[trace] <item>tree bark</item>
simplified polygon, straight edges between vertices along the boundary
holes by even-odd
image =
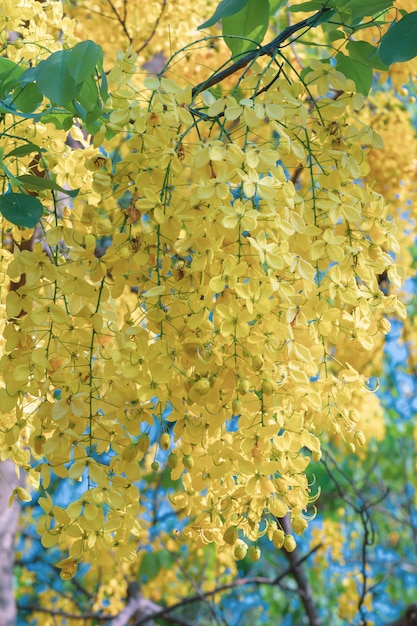
[[[292,552],[288,552],[283,548],[283,552],[292,568],[292,573],[297,585],[298,593],[301,602],[308,618],[309,626],[322,626],[322,622],[318,614],[317,608],[315,603],[311,586],[303,565],[299,563],[300,557],[299,549],[297,548]],[[285,533],[290,534],[292,530],[289,518],[286,515],[286,517],[278,519]]]
[[[16,626],[17,621],[13,582],[14,552],[14,540],[19,518],[20,506],[15,498],[11,507],[9,507],[8,502],[14,488],[18,487],[19,481],[16,475],[14,464],[9,460],[0,463],[0,626]]]

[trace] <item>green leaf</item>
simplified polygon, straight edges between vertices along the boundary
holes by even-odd
[[[379,50],[381,61],[387,65],[397,62],[402,62],[407,61],[417,56],[417,10],[404,17],[390,28],[382,38]]]
[[[19,78],[19,84],[23,86],[24,85],[31,83],[35,81],[38,73],[38,67],[30,67],[23,72]]]
[[[226,17],[229,17],[237,13],[247,4],[249,0],[222,0],[216,9],[214,13],[208,20],[198,27],[198,30],[208,28],[216,23],[220,20]]]
[[[46,152],[46,148],[41,148],[35,144],[31,143],[27,143],[14,149],[10,152],[6,154],[3,158],[12,157],[18,157],[25,156],[32,153],[36,152],[37,153]]]
[[[139,578],[146,575],[147,581],[151,580],[157,576],[161,569],[171,569],[175,563],[175,559],[168,550],[162,550],[158,552],[147,552],[143,554],[139,568]]]
[[[84,107],[87,112],[92,111],[96,109],[99,101],[97,85],[92,75],[85,80],[81,86],[80,90],[77,95],[77,99],[80,104]]]
[[[336,15],[336,11],[332,9],[327,9],[317,16],[317,14],[310,17],[305,21],[310,25],[310,26],[315,27],[321,24],[324,24],[329,21],[332,17]]]
[[[0,57],[0,81],[2,82],[9,76],[13,73],[21,73],[24,71],[17,64],[9,59],[4,57]]]
[[[92,41],[88,40],[78,43],[75,47],[70,50],[68,65],[69,72],[74,81],[75,85],[78,85],[94,75],[97,66],[102,55],[101,48]]]
[[[300,3],[296,5],[290,6],[287,10],[291,12],[308,12],[320,10],[325,4],[325,0],[312,0]]]
[[[0,196],[0,211],[5,218],[10,222],[18,226],[25,228],[33,228],[39,221],[43,213],[43,206],[38,198],[22,193],[14,193],[10,192]]]
[[[282,8],[287,4],[288,0],[269,0],[270,9],[269,11],[271,16],[273,16],[277,15]]]
[[[248,0],[244,8],[236,14],[230,17],[226,17],[222,20],[223,34],[225,38],[225,42],[231,51],[233,56],[239,55],[247,51],[256,47],[254,42],[261,43],[268,28],[269,20],[269,4],[268,0]],[[227,37],[233,34],[236,38]]]
[[[69,115],[68,111],[64,111],[54,110],[51,109],[50,111],[46,110],[41,117],[41,121],[46,124],[51,122],[59,130],[64,130],[68,131],[72,126],[74,122],[73,115]]]
[[[140,579],[143,575],[149,581],[155,578],[158,574],[161,568],[161,563],[156,557],[156,553],[152,552],[146,552],[142,557],[139,568],[138,575]]]
[[[66,107],[82,92],[83,106],[88,111],[94,110],[99,104],[99,92],[94,80],[94,76],[97,67],[102,68],[102,49],[90,40],[79,43],[71,50],[60,50],[52,54],[35,68],[30,68],[22,74],[19,81],[22,86],[26,86],[25,91],[32,84],[30,93],[31,99],[27,101],[23,100],[22,110],[29,110],[42,98],[42,94],[55,104]],[[105,76],[102,80],[103,94],[108,96]],[[36,80],[36,86],[32,85]]]
[[[33,190],[39,191],[44,190],[54,190],[59,191],[71,197],[75,197],[78,193],[80,189],[72,190],[68,190],[63,188],[53,181],[36,176],[30,175],[21,175],[15,178],[26,188]]]
[[[349,41],[346,47],[350,57],[360,62],[365,66],[384,71],[388,70],[388,66],[381,61],[378,48],[365,41]]]
[[[372,16],[385,10],[393,5],[393,0],[349,0],[343,6],[343,10],[349,11],[352,20],[360,20],[366,16]]]
[[[327,34],[327,36],[330,42],[336,41],[342,39],[344,39],[346,36],[344,32],[339,30],[330,30]]]
[[[14,91],[14,95],[19,89],[18,95],[15,95],[13,99],[14,100],[14,104],[18,110],[25,112],[31,112],[37,109],[43,100],[43,96],[35,83],[24,84],[22,88],[19,84],[19,87]]]
[[[8,59],[0,56],[0,94],[3,98],[7,94],[10,89],[14,87],[16,83],[19,78],[23,73],[23,69],[19,65]]]
[[[54,53],[49,57],[37,66],[36,80],[39,90],[54,103],[63,106],[75,98],[80,88],[75,82],[69,71],[69,63],[71,52],[70,50],[61,50]]]
[[[367,96],[372,85],[373,76],[373,72],[371,68],[358,61],[354,60],[340,52],[336,54],[337,64],[337,69],[341,72],[348,78],[354,80],[358,92]]]
[[[99,92],[100,90],[100,96],[103,102],[105,102],[109,99],[108,84],[106,74],[103,67],[103,56],[101,53],[97,67],[101,77],[101,82]]]

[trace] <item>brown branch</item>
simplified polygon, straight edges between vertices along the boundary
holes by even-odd
[[[359,516],[363,530],[363,535],[361,545],[361,589],[358,600],[358,611],[362,619],[361,626],[366,626],[367,622],[365,606],[365,600],[370,590],[368,571],[368,549],[374,542],[374,531],[373,522],[370,513],[370,509],[376,506],[388,495],[388,491],[384,492],[373,501],[366,501],[354,482],[337,464],[337,462],[327,450],[326,455],[333,464],[336,470],[343,478],[347,482],[355,497],[359,500],[359,504],[357,504],[347,497],[344,491],[324,458],[323,457],[322,462],[339,495],[355,512]]]
[[[285,556],[292,567],[292,573],[296,582],[299,597],[308,618],[309,626],[322,626],[322,623],[313,597],[313,593],[309,579],[303,567],[298,558],[299,548],[295,548],[295,551],[289,552],[284,549],[283,550]],[[286,534],[290,534],[292,530],[290,520],[288,516],[279,519],[282,528]]]
[[[177,566],[182,574],[188,581],[194,590],[195,594],[201,598],[202,602],[206,603],[207,607],[213,618],[216,623],[219,623],[218,617],[215,611],[208,598],[204,594],[203,590],[197,584],[193,579],[191,575],[187,572],[185,568],[182,564],[178,555],[172,552],[169,552],[175,561]]]
[[[134,44],[133,43],[133,40],[128,31],[127,28],[125,21],[121,16],[114,5],[112,1],[113,0],[107,0],[108,3],[111,9],[115,15],[118,21],[121,26],[124,33],[128,39],[130,45]]]
[[[109,626],[125,626],[132,618],[136,620],[133,624],[137,624],[139,620],[147,622],[150,626],[154,626],[154,616],[161,612],[161,607],[149,599],[144,597],[141,592],[140,587],[137,581],[131,581],[128,586],[128,601],[124,609],[110,622]],[[178,617],[168,615],[164,619],[170,623],[180,626],[192,626]]]
[[[232,589],[249,585],[253,585],[257,586],[262,585],[279,586],[280,582],[289,575],[293,573],[295,567],[299,566],[318,550],[322,547],[322,544],[318,544],[307,553],[294,561],[286,570],[272,579],[264,577],[255,577],[238,579],[230,583],[216,587],[215,589],[203,593],[204,599]],[[145,623],[149,625],[149,621],[161,618],[168,621],[169,613],[190,604],[203,601],[200,594],[184,599],[149,616],[134,623],[134,626],[143,626]]]
[[[247,54],[233,63],[227,68],[220,72],[214,74],[208,79],[200,83],[193,88],[192,93],[193,97],[200,92],[209,88],[219,83],[239,70],[244,68],[252,61],[262,56],[273,56],[286,40],[294,33],[305,28],[308,30],[316,26],[321,16],[331,10],[323,6],[316,14],[284,29],[281,33],[270,42],[251,51]]]
[[[138,50],[135,51],[139,54],[144,48],[146,48],[154,36],[155,34],[163,14],[167,4],[167,0],[162,0],[161,9],[160,13],[158,17],[155,22],[154,27],[151,33],[147,39]]]

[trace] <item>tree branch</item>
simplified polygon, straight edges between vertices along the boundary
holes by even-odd
[[[148,598],[144,598],[140,590],[139,584],[135,581],[128,584],[128,601],[124,609],[110,622],[109,626],[125,626],[133,617],[135,620],[134,625],[145,621],[150,626],[154,626],[154,616],[161,612],[161,607]],[[170,623],[180,626],[192,626],[180,618],[168,615],[163,618]]]
[[[208,79],[200,83],[193,88],[192,93],[193,97],[202,91],[207,89],[219,83],[239,70],[244,68],[252,61],[262,56],[272,56],[292,34],[305,28],[308,30],[316,26],[321,16],[330,11],[330,9],[323,6],[316,14],[284,29],[281,33],[270,42],[251,51],[247,54],[233,63],[232,65],[220,72],[214,74]]]
[[[322,544],[318,544],[307,553],[293,562],[285,571],[272,579],[264,577],[255,577],[238,579],[230,583],[216,587],[215,589],[193,596],[184,599],[175,604],[165,608],[134,623],[134,626],[142,626],[149,623],[150,620],[155,620],[159,618],[169,621],[168,614],[184,606],[198,602],[213,595],[236,588],[248,585],[267,585],[278,586],[282,580],[293,572],[295,567],[299,566],[313,554],[322,547]],[[178,621],[173,623],[179,623]],[[114,624],[109,625],[114,626]]]
[[[321,620],[319,617],[316,605],[314,601],[312,588],[311,587],[310,582],[298,557],[299,549],[298,547],[294,551],[290,552],[283,549],[283,552],[292,567],[292,573],[296,582],[299,596],[307,616],[310,626],[322,626]],[[288,515],[283,518],[280,518],[279,521],[285,533],[290,535],[291,531],[291,525]]]
[[[152,31],[144,43],[136,50],[137,54],[138,54],[147,47],[150,42],[154,36],[155,34],[167,4],[167,0],[162,0],[160,13],[156,20],[153,28]]]

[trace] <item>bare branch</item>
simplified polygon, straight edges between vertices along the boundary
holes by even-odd
[[[167,0],[162,0],[161,9],[160,13],[156,20],[152,31],[146,40],[136,51],[138,54],[149,45],[150,42],[155,34],[163,14],[165,10],[167,4]]]
[[[129,45],[133,45],[133,40],[127,29],[125,18],[120,15],[117,9],[113,3],[112,0],[107,0],[107,1],[117,20],[121,26],[124,33],[128,39],[129,43]],[[126,17],[126,12],[125,15]]]

